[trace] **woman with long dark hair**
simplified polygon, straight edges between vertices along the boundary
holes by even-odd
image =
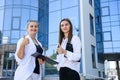
[[[73,37],[72,31],[73,33],[72,25],[71,21],[67,18],[65,18],[61,20],[59,26],[59,33],[58,46],[57,51],[56,49],[58,55],[57,56],[56,62],[57,61],[60,63],[57,65],[58,71],[59,69],[59,74],[60,80],[80,80],[79,71],[80,71],[80,67],[81,51],[81,43],[79,37],[74,35]]]

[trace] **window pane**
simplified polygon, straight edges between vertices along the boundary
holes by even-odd
[[[104,41],[110,41],[111,39],[111,32],[109,31],[107,32],[105,32],[103,33]]]
[[[104,42],[104,48],[112,48],[112,42]]]
[[[114,27],[112,27],[112,40],[120,40],[120,36],[118,36],[120,33],[120,27],[118,26]]]
[[[4,15],[4,11],[2,10],[0,10],[0,32],[2,30],[3,26],[3,22],[4,18],[3,20]]]
[[[60,5],[60,0],[58,0],[51,2],[49,5],[49,12],[53,11],[60,10],[61,6]]]
[[[110,22],[110,17],[109,16],[105,16],[103,17],[102,18],[102,23],[105,22]]]
[[[30,0],[22,0],[22,4],[25,5],[30,5]]]
[[[62,10],[62,18],[69,18],[71,21],[73,25],[73,29],[75,27],[79,27],[79,21],[78,23],[79,18],[78,15],[79,17],[78,11],[78,7],[73,7],[71,8]]]
[[[61,17],[60,18],[60,14],[61,16],[60,11],[56,11],[56,12],[49,13],[49,33],[53,32],[57,32],[59,29],[59,24]],[[54,23],[54,24],[53,25],[53,23]],[[53,27],[54,27],[54,28],[53,29]]]
[[[93,17],[94,16],[90,15],[90,32],[93,36],[94,34],[94,28],[93,21]]]
[[[14,16],[13,21],[12,25],[13,23],[12,28],[13,29],[19,29],[20,23],[20,18],[15,17],[17,18],[15,18]]]
[[[38,7],[38,0],[31,0],[31,6],[36,7]]]
[[[62,0],[62,9],[65,8],[72,7],[73,6],[77,6],[78,4],[78,0]]]
[[[4,18],[5,16],[4,21],[4,30],[11,30],[11,20],[12,22],[11,18],[12,14],[12,9],[7,9],[5,10],[5,14]]]
[[[117,1],[111,1],[110,3],[109,1],[110,9],[110,13],[111,15],[118,14],[118,6],[117,8],[118,4],[117,6]]]
[[[5,2],[5,0],[0,0],[0,6],[4,6]],[[10,1],[11,0],[9,0],[9,1]]]
[[[38,20],[38,12],[35,10],[31,10],[31,12],[30,19],[33,20]]]
[[[21,4],[21,0],[13,0],[14,2],[14,4],[20,5]]]
[[[13,8],[13,16],[20,16],[21,14],[21,9],[19,8]]]
[[[22,14],[21,18],[22,16],[21,21],[21,30],[26,30],[26,28],[27,20],[31,19],[29,18],[30,12],[29,14],[30,10],[28,9],[22,9]]]
[[[95,68],[96,68],[96,61],[95,50],[95,46],[91,45],[92,58],[92,67]]]
[[[102,10],[102,16],[109,15],[109,7],[103,7]]]
[[[119,16],[117,15],[113,16],[111,16],[111,21],[119,21]]]
[[[14,39],[19,39],[19,31],[16,30],[15,32],[15,30],[11,32],[11,40]]]

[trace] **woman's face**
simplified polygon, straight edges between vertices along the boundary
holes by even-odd
[[[29,35],[35,35],[38,31],[38,23],[36,22],[30,22],[27,28],[27,31]]]
[[[69,33],[70,29],[70,25],[68,21],[62,21],[60,25],[61,31],[64,33]]]

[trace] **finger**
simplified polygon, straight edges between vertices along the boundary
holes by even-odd
[[[25,35],[23,35],[24,40],[25,39]]]
[[[58,48],[62,47],[61,46],[58,42]]]

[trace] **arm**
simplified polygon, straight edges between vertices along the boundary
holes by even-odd
[[[81,57],[81,43],[79,37],[75,36],[72,42],[73,42],[73,52],[67,51],[64,52],[65,56],[69,59],[67,60],[78,61],[79,61]]]
[[[22,59],[24,57],[24,53],[25,45],[26,45],[30,42],[29,41],[27,38],[26,39],[24,35],[22,43],[20,45],[19,50],[18,48],[17,54],[18,58]]]

